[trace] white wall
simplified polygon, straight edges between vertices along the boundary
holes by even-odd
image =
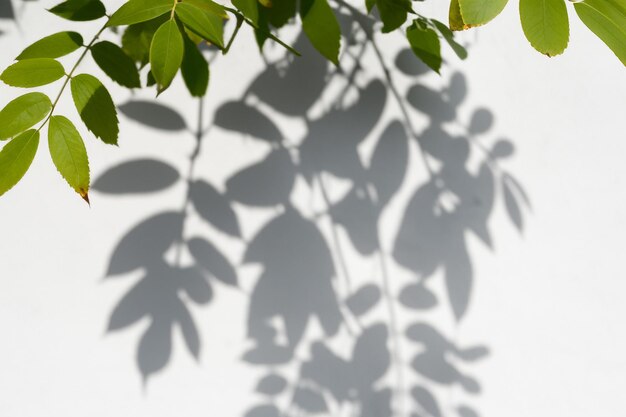
[[[181,179],[160,192],[120,194],[92,191],[90,208],[74,195],[55,171],[43,140],[32,168],[19,185],[0,199],[0,416],[272,416],[276,408],[298,416],[298,408],[317,405],[311,398],[292,401],[295,386],[323,394],[328,408],[324,415],[384,417],[389,387],[397,392],[391,401],[396,416],[429,415],[424,392],[434,395],[443,416],[484,416],[614,416],[623,413],[622,389],[626,386],[626,338],[623,334],[624,293],[622,245],[626,223],[624,114],[626,91],[623,66],[573,15],[569,51],[552,60],[535,53],[524,41],[513,3],[494,23],[460,37],[471,46],[469,60],[460,61],[447,52],[442,74],[407,76],[395,67],[391,72],[433,170],[443,172],[445,193],[435,199],[415,140],[403,141],[401,132],[387,137],[389,154],[377,154],[382,166],[363,188],[357,166],[367,166],[387,123],[402,116],[392,95],[374,87],[367,93],[350,87],[343,103],[335,100],[346,78],[318,79],[322,93],[316,87],[315,57],[300,63],[299,80],[316,100],[306,117],[279,95],[286,92],[265,79],[244,101],[273,119],[294,157],[304,158],[299,170],[327,168],[321,176],[332,204],[351,189],[370,190],[388,179],[392,199],[379,216],[367,211],[367,199],[333,211],[337,224],[331,223],[319,184],[299,174],[291,193],[283,166],[271,177],[276,161],[242,179],[227,181],[241,170],[271,155],[289,155],[277,145],[212,124],[224,102],[239,101],[264,68],[246,30],[229,55],[215,59],[203,112],[205,132],[191,176],[218,189],[207,209],[188,207],[182,235],[186,241],[194,237],[211,240],[236,271],[238,286],[225,285],[200,266],[204,263],[224,281],[234,277],[213,256],[193,257],[193,245],[168,244],[167,230],[177,227],[175,219],[159,218],[156,229],[133,234],[135,241],[115,247],[134,227],[157,213],[180,210],[187,199],[187,174],[195,144],[198,107],[178,80],[158,101],[182,115],[186,128],[167,121],[170,130],[155,129],[121,114],[120,148],[102,145],[84,130],[94,181],[118,164],[148,157],[170,165]],[[23,47],[46,34],[72,27],[88,37],[95,29],[89,24],[67,24],[42,10],[55,2],[13,2],[18,20],[0,19],[0,64],[4,68]],[[520,182],[530,201],[531,209],[515,194],[521,213],[521,234],[500,185],[491,199],[489,175],[499,184],[505,172]],[[383,297],[362,318],[352,315],[343,300],[363,285]],[[502,137],[516,145],[514,155],[488,168],[479,147],[488,148]],[[383,74],[370,48],[355,82],[362,89]],[[256,392],[259,381],[270,372],[284,376],[289,386],[275,397]],[[428,293],[438,301],[434,308],[407,308],[402,290],[409,286],[427,304]],[[404,43],[399,35],[378,37],[389,66]],[[130,94],[108,83],[117,104],[152,98],[152,91]],[[188,310],[195,321],[186,339],[175,325],[170,348],[169,322],[183,317]],[[467,128],[477,108],[486,132],[468,138]],[[145,167],[137,186],[159,185],[161,178]],[[361,129],[366,136],[357,147],[323,145],[331,140],[349,142]],[[239,131],[268,132],[247,119],[235,118]],[[289,340],[298,342],[283,364],[270,364],[270,358],[286,351]],[[281,203],[264,207],[227,201],[225,195],[238,199]],[[282,223],[269,227],[258,240],[256,234],[290,205]],[[0,86],[1,105],[23,92]],[[103,179],[100,188],[127,189],[129,183]],[[67,96],[61,102],[61,113],[78,120]],[[135,302],[115,308],[138,282]],[[445,7],[432,3],[420,7],[445,18]],[[247,245],[262,264],[243,263]],[[130,273],[106,277],[111,264]],[[120,331],[107,331],[114,310]],[[262,320],[276,311],[286,311],[285,319]],[[279,48],[269,48],[271,62],[283,55]],[[420,407],[410,391],[422,386]],[[469,140],[473,141],[467,165],[462,160]],[[308,323],[299,319],[309,309],[316,312]],[[140,343],[153,315],[155,328]],[[235,213],[242,237],[237,235],[230,207]],[[214,297],[206,304],[206,287],[208,281]],[[434,98],[445,102],[423,101],[429,88]],[[206,189],[195,189],[195,197],[207,198]],[[145,314],[141,320],[126,326],[133,316]],[[187,273],[168,271],[168,266],[186,269]],[[343,66],[349,71],[353,62],[346,56]],[[378,233],[382,250],[371,243]],[[388,363],[397,346],[400,358]],[[408,303],[418,303],[416,294],[409,294]],[[464,294],[469,294],[469,307],[464,311]],[[463,80],[468,94],[460,98]],[[450,302],[445,277],[453,294]]]

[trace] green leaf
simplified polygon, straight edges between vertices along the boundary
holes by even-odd
[[[451,0],[449,11],[449,26],[451,30],[455,31],[459,31],[464,30],[470,28],[465,23],[461,14],[459,0]]]
[[[130,0],[117,10],[111,17],[107,26],[129,25],[150,20],[171,11],[175,4],[173,0]]]
[[[156,81],[152,73],[152,71],[150,71],[147,73],[146,80],[146,86],[149,87],[156,85]]]
[[[224,19],[228,18],[226,11],[223,6],[217,3],[210,0],[184,0],[185,4],[189,4],[214,14]]]
[[[192,96],[197,97],[201,97],[205,95],[208,86],[209,78],[209,67],[207,62],[194,43],[189,38],[185,37],[184,42],[184,54],[181,69],[182,76],[186,86]]]
[[[0,152],[0,195],[4,194],[20,181],[30,166],[33,160],[37,150],[39,142],[39,132],[33,129],[23,133],[14,139],[3,148]]]
[[[431,21],[437,29],[442,36],[453,50],[460,59],[466,59],[468,55],[466,49],[458,43],[456,41],[454,38],[454,33],[443,23],[435,19],[431,19]]]
[[[182,62],[184,51],[184,46],[183,39],[177,24],[174,20],[167,20],[156,32],[153,38],[150,51],[150,57],[151,71],[157,83],[157,91],[160,93],[168,87],[175,76]]]
[[[54,59],[48,58],[34,58],[19,61],[7,68],[0,76],[0,80],[11,86],[27,88],[45,85],[55,81],[61,78],[65,75],[65,71],[62,65]]]
[[[169,15],[165,14],[156,18],[128,26],[124,32],[122,39],[122,48],[125,53],[142,66],[149,62],[149,52],[152,39],[156,31],[164,22],[168,20]]]
[[[296,15],[296,0],[259,0],[260,5],[259,8],[259,26],[263,27],[262,22],[263,18],[268,23],[277,28],[283,27],[290,19]]]
[[[217,15],[206,11],[190,4],[184,3],[179,3],[176,8],[176,14],[187,28],[209,42],[221,48],[224,48],[223,37],[223,19]]]
[[[232,0],[232,4],[246,17],[258,28],[259,24],[259,9],[258,0]]]
[[[89,202],[88,195],[90,180],[89,166],[86,148],[82,139],[76,128],[70,120],[63,116],[52,116],[49,123],[48,134],[48,143],[51,156],[54,163],[57,169],[62,176],[75,191],[84,199]]]
[[[465,23],[466,27],[473,27],[482,25],[488,22],[497,16],[504,8],[509,0],[459,0],[460,10],[463,22]]]
[[[440,42],[437,33],[422,22],[416,20],[406,31],[407,38],[414,53],[420,59],[438,74],[442,63]]]
[[[341,34],[339,24],[334,13],[326,0],[301,0],[300,13],[303,30],[314,47],[325,57],[336,65],[338,65],[338,58],[340,46]]]
[[[553,56],[561,54],[567,48],[569,37],[569,25],[567,11],[564,0],[520,0],[519,9],[522,28],[526,37],[532,46],[538,51],[549,56]]]
[[[624,65],[626,65],[626,0],[586,0],[583,2],[575,3],[574,7],[579,17],[587,27],[607,45],[611,49]]]
[[[16,59],[17,60],[40,58],[56,58],[64,56],[80,48],[83,44],[83,38],[78,32],[60,32],[55,34],[45,37],[27,47]]]
[[[48,10],[50,12],[60,17],[73,21],[89,21],[98,19],[106,15],[106,10],[104,4],[99,0],[68,0],[59,4]]]
[[[383,24],[382,33],[388,33],[398,28],[403,24],[404,24],[407,18],[407,13],[414,13],[412,9],[410,0],[376,0],[376,4]]]
[[[52,108],[52,104],[50,100],[45,94],[37,92],[33,92],[21,96],[8,103],[0,112],[0,140],[4,140],[12,137],[24,131],[45,118]]]
[[[81,74],[72,78],[71,83],[71,91],[74,102],[78,112],[86,127],[104,142],[108,144],[117,144],[119,130],[116,110],[111,97],[108,91],[96,77],[88,74]]]
[[[103,41],[92,46],[91,49],[92,56],[97,64],[112,80],[125,87],[130,88],[141,88],[139,74],[133,60],[118,46],[111,42]]]

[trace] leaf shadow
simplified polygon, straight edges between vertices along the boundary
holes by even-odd
[[[146,125],[178,135],[194,134],[198,143],[187,166],[179,167],[175,176],[168,162],[133,163],[131,167],[116,167],[96,181],[96,191],[122,195],[162,191],[177,184],[188,188],[181,213],[164,211],[141,222],[121,239],[111,258],[108,275],[118,275],[141,269],[143,277],[128,291],[111,314],[109,331],[120,331],[143,319],[150,322],[137,346],[137,364],[144,380],[163,370],[171,359],[172,329],[179,328],[189,352],[198,359],[203,347],[193,311],[213,301],[215,284],[240,287],[239,266],[254,264],[261,269],[247,294],[247,347],[242,349],[242,360],[262,371],[255,389],[264,399],[247,410],[246,417],[262,417],[327,414],[346,407],[357,417],[390,417],[398,415],[396,396],[406,393],[413,414],[440,417],[455,407],[462,416],[479,415],[463,402],[444,407],[444,391],[459,388],[470,397],[480,394],[482,384],[470,374],[474,362],[489,356],[486,345],[465,346],[423,314],[434,309],[445,312],[458,328],[469,311],[476,276],[469,250],[470,235],[492,250],[495,242],[489,223],[496,208],[503,204],[514,226],[520,229],[529,198],[517,179],[503,168],[503,161],[514,156],[512,141],[498,140],[490,147],[483,143],[493,132],[496,117],[487,107],[476,108],[467,124],[457,120],[469,90],[465,76],[456,72],[437,90],[419,77],[426,72],[406,48],[394,58],[395,67],[374,75],[348,56],[341,70],[333,69],[299,36],[294,45],[304,54],[300,59],[283,58],[269,64],[256,76],[240,99],[224,103],[217,109],[212,134],[225,133],[253,138],[270,149],[262,159],[231,174],[221,190],[195,167],[201,144],[210,131],[200,121],[195,132],[190,132],[178,112],[158,120],[148,117],[153,104],[123,105],[122,112]],[[189,237],[183,226],[190,218],[198,219],[243,247],[240,264],[214,238],[196,231]],[[351,267],[343,250],[348,245],[363,259],[375,260],[379,265],[374,281],[352,285]],[[411,194],[407,204],[393,209],[401,222],[397,234],[383,251],[382,218],[402,191]],[[276,212],[253,236],[243,236],[243,217],[269,207]],[[322,113],[310,114],[334,77],[344,80],[344,87]],[[304,136],[296,137],[270,116],[267,108],[305,124]],[[323,208],[310,214],[298,202],[294,191],[304,183],[311,197],[323,201]],[[407,190],[412,164],[425,163],[429,176],[413,189]],[[386,266],[392,262],[411,277],[396,293],[389,291],[390,283],[400,279]],[[386,77],[396,69],[412,83],[401,92]],[[381,317],[377,310],[401,311],[410,321],[406,329],[392,315]],[[351,345],[348,354],[336,352],[335,339],[348,335]],[[387,106],[394,99],[403,112],[385,118]],[[339,197],[328,192],[333,184],[342,181],[347,190]],[[411,118],[421,118],[426,127],[416,133]],[[446,290],[441,294],[434,290],[434,280],[442,279]],[[462,133],[449,133],[449,123],[460,124]],[[191,254],[191,263],[180,263],[182,251]],[[313,337],[309,329],[317,323],[322,331]],[[349,73],[370,75],[366,83]],[[351,42],[349,48],[365,48],[362,42]],[[370,151],[365,158],[361,148],[368,142]],[[130,184],[125,182],[131,168],[135,174]],[[410,157],[421,151],[423,160]],[[237,123],[242,117],[251,123]]]

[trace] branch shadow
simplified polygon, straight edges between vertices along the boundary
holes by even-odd
[[[212,302],[215,284],[239,287],[238,268],[213,240],[201,234],[186,235],[183,224],[195,216],[245,245],[242,264],[261,265],[261,272],[249,295],[247,329],[250,346],[241,359],[263,371],[255,390],[267,399],[249,409],[244,417],[266,417],[342,413],[363,417],[442,416],[452,407],[462,417],[479,415],[466,403],[442,405],[441,389],[457,388],[472,396],[481,392],[480,382],[466,370],[489,354],[487,346],[461,346],[428,319],[428,311],[444,308],[459,326],[469,309],[475,277],[467,244],[471,235],[491,249],[494,241],[488,224],[498,201],[502,201],[513,225],[522,231],[527,196],[517,180],[501,164],[515,153],[512,141],[503,138],[486,147],[481,139],[492,133],[495,115],[486,108],[477,108],[466,127],[458,121],[458,112],[468,93],[467,79],[456,72],[442,89],[435,90],[419,78],[427,71],[407,49],[395,56],[395,70],[413,81],[406,91],[397,91],[389,79],[360,67],[358,57],[368,47],[364,42],[348,42],[350,54],[343,57],[341,70],[329,66],[300,35],[294,45],[304,56],[298,59],[287,57],[267,65],[239,100],[223,103],[216,112],[212,131],[231,131],[270,145],[265,158],[238,171],[227,180],[223,193],[206,178],[198,178],[193,168],[207,130],[200,118],[195,134],[197,142],[187,171],[164,161],[140,159],[114,166],[95,180],[94,189],[102,194],[117,196],[159,192],[184,181],[188,190],[183,210],[159,212],[137,224],[120,241],[110,257],[107,279],[140,270],[143,276],[123,297],[111,312],[107,331],[118,332],[144,319],[149,323],[137,347],[137,365],[144,381],[165,368],[171,357],[173,329],[180,329],[190,354],[198,359],[202,350],[201,336],[191,311]],[[381,249],[381,217],[407,182],[412,152],[421,152],[430,176],[413,191],[400,216],[400,225],[389,254]],[[182,116],[166,105],[143,101],[131,101],[119,107],[124,115],[146,125],[179,135],[190,134]],[[380,266],[377,281],[340,291],[339,276],[350,282],[350,270],[341,247],[347,242],[361,257],[376,259]],[[236,205],[247,209],[274,208],[277,214],[250,238],[243,239]],[[339,78],[344,84],[333,105],[316,117],[309,116],[332,80]],[[309,213],[294,199],[294,191],[298,183],[306,184],[311,195],[323,201],[323,209]],[[298,139],[272,119],[264,108],[301,121],[306,127],[306,134]],[[406,117],[384,118],[384,112],[396,96],[405,116],[427,120],[427,127],[417,134]],[[390,293],[390,263],[395,263],[413,278],[396,293]],[[347,337],[352,348],[347,356],[336,351],[334,340]],[[335,181],[349,185],[341,197],[331,196],[328,189]],[[442,275],[446,290],[444,296],[435,293],[430,282]],[[364,158],[360,150],[365,141],[375,141],[369,158]],[[408,328],[401,328],[396,316],[398,311],[412,319]],[[369,313],[382,306],[390,311],[386,320]],[[180,261],[182,250],[190,253],[194,263],[183,266]],[[319,323],[322,335],[309,336],[311,323]],[[451,135],[447,126],[455,122],[463,133]],[[362,72],[374,77],[362,84],[355,81]],[[323,230],[322,221],[332,226],[330,235]],[[295,378],[287,377],[287,369],[297,369]],[[410,407],[404,407],[402,397],[410,398]],[[354,24],[344,15],[344,24]],[[166,255],[174,250],[174,261]]]

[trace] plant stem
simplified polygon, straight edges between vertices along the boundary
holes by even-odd
[[[222,52],[224,54],[226,54],[229,50],[231,46],[241,27],[244,20],[241,16],[237,15],[236,14],[237,24],[236,22],[236,27],[228,43]]]
[[[437,177],[429,162],[425,151],[422,145],[419,137],[414,129],[409,115],[403,100],[396,87],[388,67],[387,66],[381,51],[376,42],[373,34],[368,27],[362,20],[370,18],[344,0],[335,0],[338,4],[347,8],[354,18],[356,22],[360,25],[371,44],[384,74],[388,89],[391,91],[401,111],[404,121],[404,125],[407,135],[415,139],[418,145],[424,165],[431,180]]]
[[[67,74],[58,94],[52,104],[51,110],[46,118],[39,127],[36,131],[40,131],[50,119],[64,91],[72,77],[74,73],[84,58],[95,42],[106,28],[108,24],[110,19],[108,19],[105,23],[94,36],[89,43],[86,45],[84,50],[73,66],[68,74]]]

